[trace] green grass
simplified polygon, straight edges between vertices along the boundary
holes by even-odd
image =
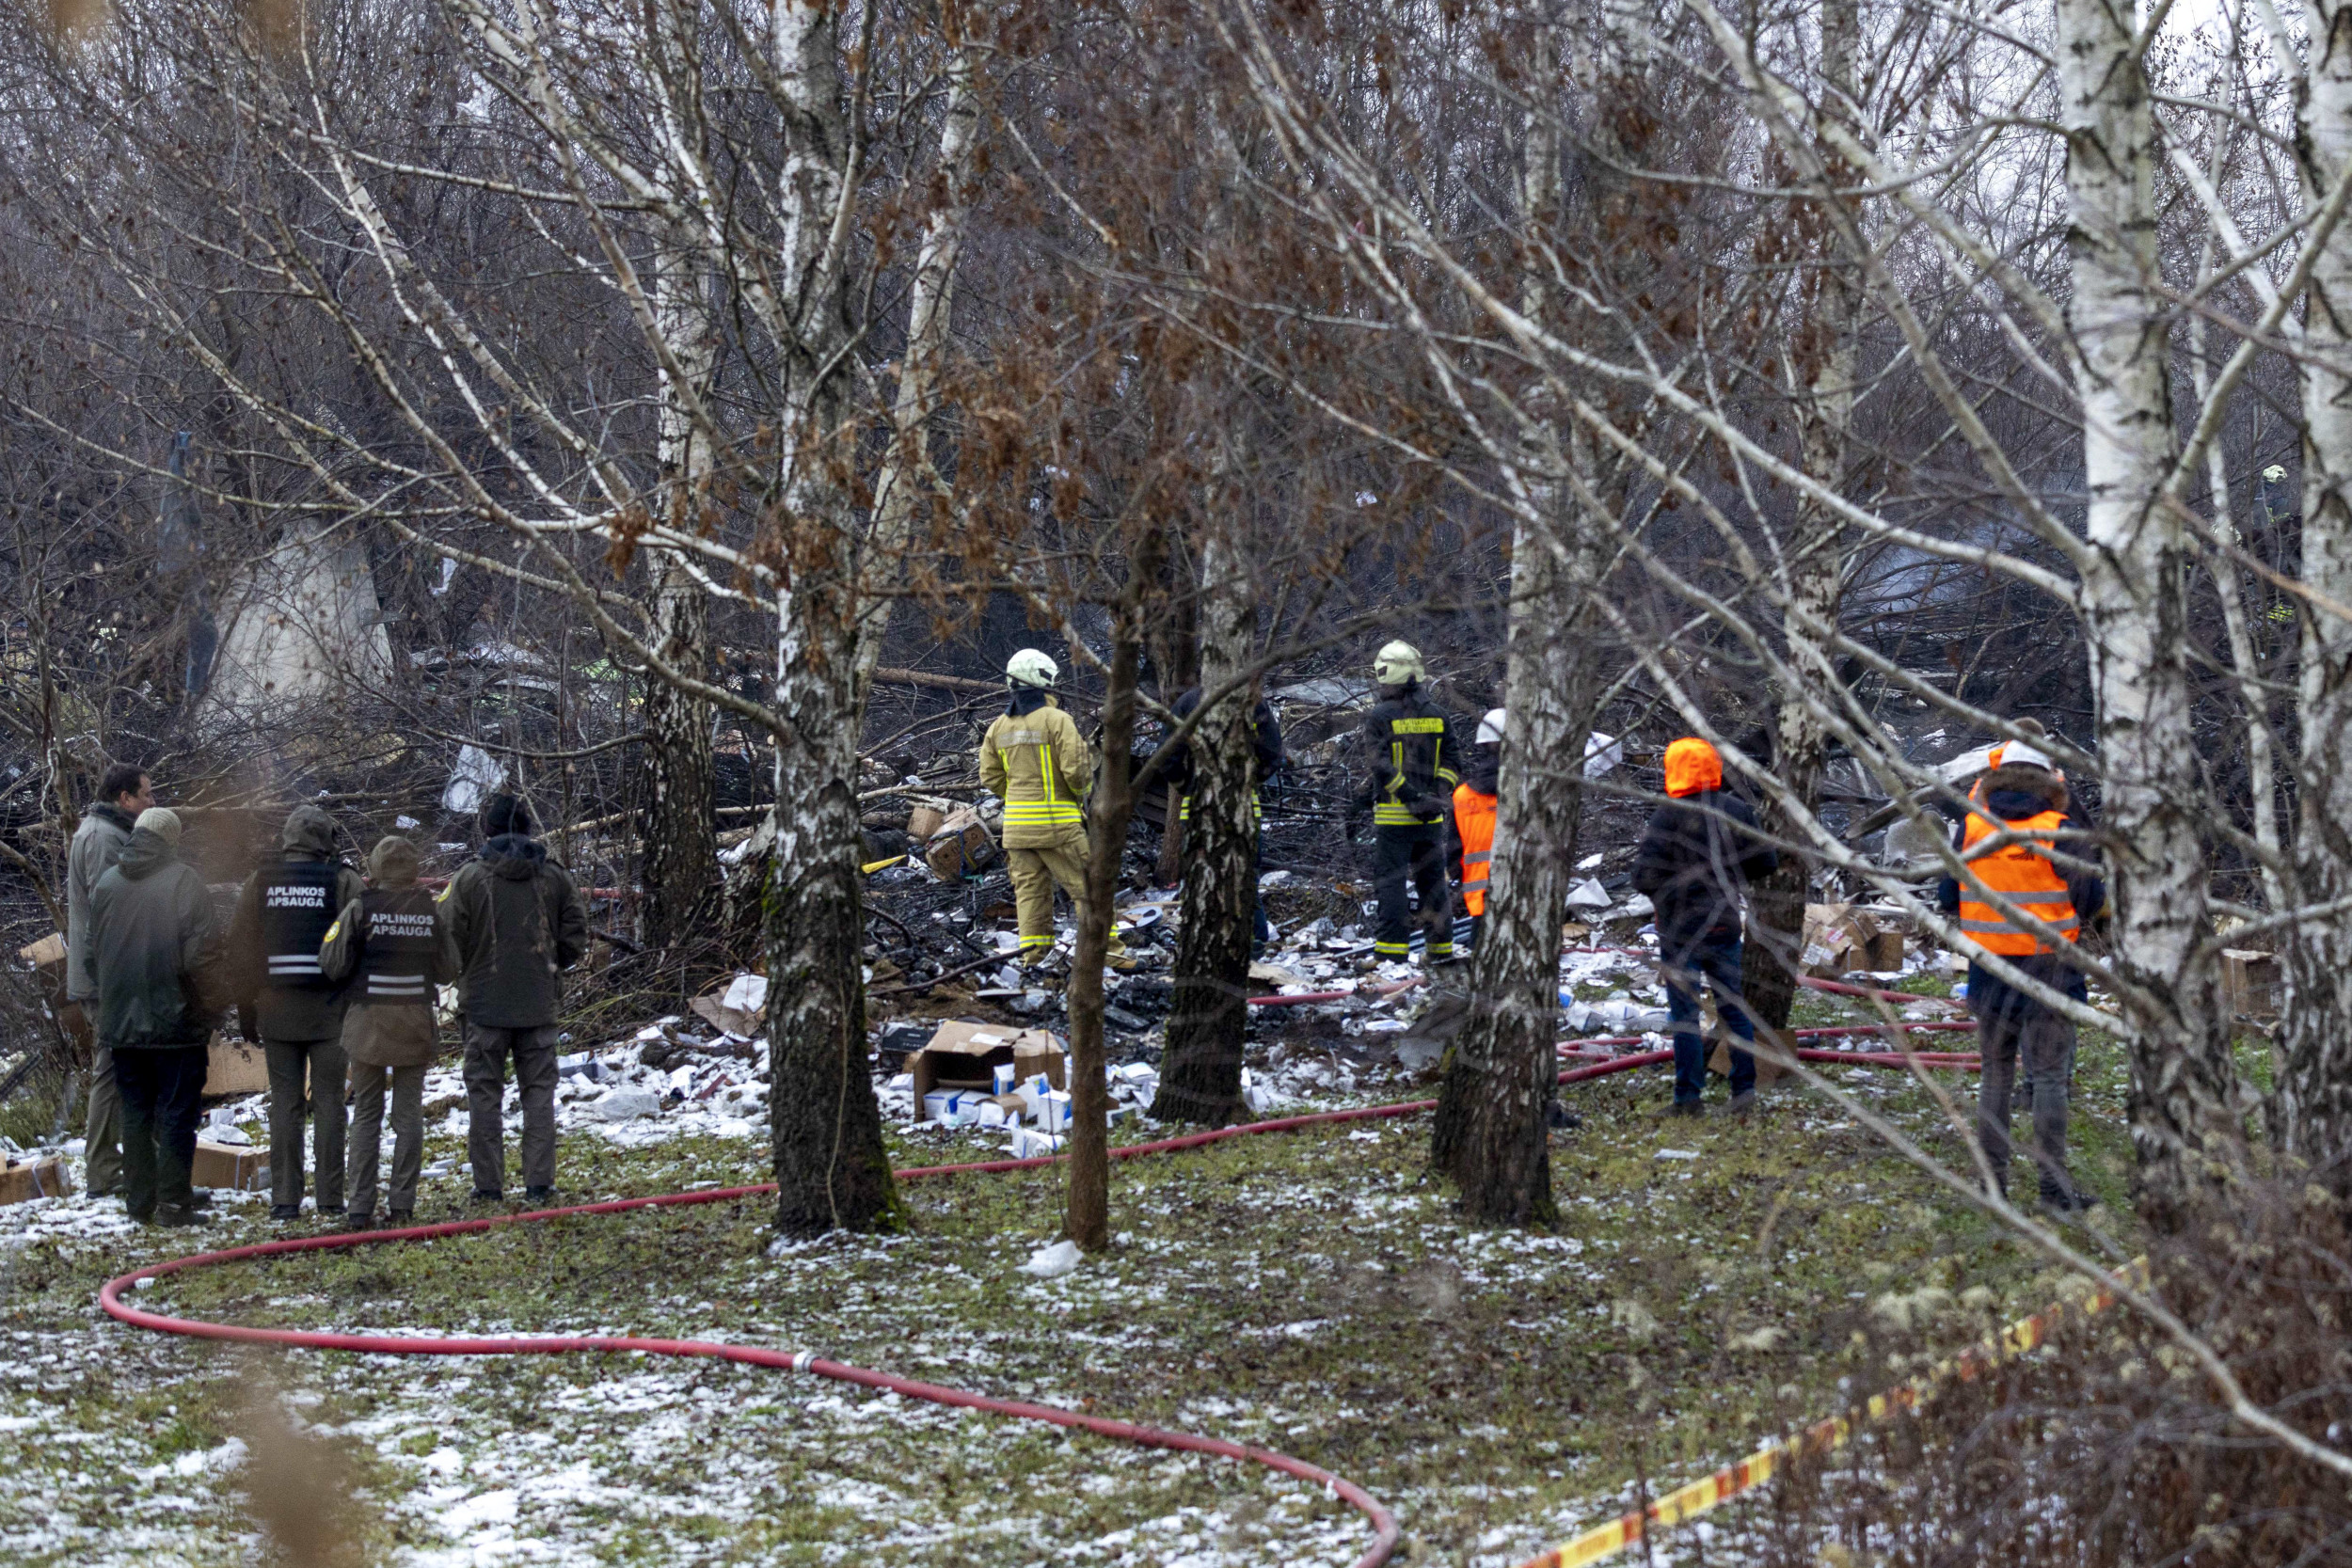
[[[1065,1280],[1037,1283],[1014,1270],[1059,1224],[1059,1173],[945,1179],[909,1188],[914,1233],[896,1240],[835,1239],[770,1256],[762,1207],[748,1203],[548,1223],[437,1243],[307,1256],[175,1276],[140,1304],[238,1322],[302,1326],[632,1333],[765,1342],[938,1382],[1268,1445],[1339,1470],[1398,1510],[1411,1562],[1509,1561],[1621,1505],[1630,1485],[1672,1483],[1905,1375],[1918,1359],[2051,1300],[2058,1283],[2041,1266],[1832,1109],[1784,1086],[1756,1120],[1668,1121],[1662,1075],[1628,1073],[1569,1088],[1586,1126],[1554,1140],[1558,1235],[1470,1230],[1423,1170],[1426,1121],[1377,1123],[1245,1140],[1114,1170],[1114,1249]],[[524,1532],[560,1542],[568,1561],[817,1563],[845,1546],[918,1564],[1074,1561],[1345,1561],[1362,1538],[1345,1509],[1263,1473],[872,1396],[790,1375],[701,1363],[578,1357],[432,1362],[294,1354],[276,1375],[325,1396],[311,1414],[363,1460],[362,1494],[381,1543],[437,1541],[429,1484],[518,1489]],[[112,1246],[42,1243],[13,1255],[0,1328],[82,1338],[97,1349],[56,1386],[16,1376],[6,1409],[41,1414],[42,1427],[121,1433],[122,1459],[90,1466],[87,1448],[0,1433],[22,1480],[0,1490],[0,1556],[29,1562],[96,1560],[85,1543],[30,1551],[11,1532],[44,1493],[89,1523],[182,1491],[188,1560],[237,1560],[235,1497],[226,1486],[118,1478],[221,1443],[246,1370],[230,1352],[90,1324],[89,1298],[107,1273],[170,1249],[152,1234]],[[759,1179],[748,1144],[683,1142],[630,1152],[575,1136],[563,1148],[565,1194],[583,1198]],[[2075,1170],[2107,1200],[2111,1245],[2129,1249],[2121,1058],[2096,1037],[2081,1053]],[[1951,1161],[1965,1155],[1927,1093],[1897,1075],[1859,1078],[1876,1107]],[[897,1149],[900,1164],[939,1162],[941,1138]],[[419,1213],[456,1212],[446,1184]],[[976,1137],[946,1147],[993,1156]]]

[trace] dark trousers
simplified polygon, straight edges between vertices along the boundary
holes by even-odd
[[[1271,941],[1272,931],[1258,881],[1263,874],[1263,826],[1261,820],[1255,826],[1252,842],[1253,848],[1251,868],[1253,903],[1252,936],[1255,942],[1263,943]]]
[[[1383,959],[1402,960],[1409,955],[1411,928],[1417,922],[1426,932],[1425,957],[1433,960],[1453,957],[1451,899],[1444,866],[1442,830],[1437,825],[1410,826],[1381,825],[1375,828],[1375,880],[1378,912],[1375,955]],[[1417,911],[1408,897],[1408,883],[1419,897]]]
[[[464,1026],[463,1073],[469,1102],[469,1155],[474,1190],[502,1193],[504,1184],[503,1101],[507,1057],[512,1054],[523,1117],[519,1159],[525,1187],[553,1186],[556,1145],[554,1096],[558,1082],[558,1029],[552,1025],[532,1028],[502,1028],[477,1024],[469,1020]]]
[[[2031,1080],[2030,1112],[2033,1125],[2039,1195],[2053,1202],[2072,1196],[2066,1169],[2070,1073],[2077,1037],[2074,1023],[2049,1010],[2012,995],[1979,1024],[1982,1069],[1979,1085],[1977,1123],[1979,1145],[1994,1176],[2005,1191],[2012,1151],[2010,1133],[2013,1090],[2021,1059]]]
[[[300,1206],[304,1194],[304,1130],[306,1109],[312,1128],[316,1204],[323,1212],[344,1207],[346,1122],[344,1100],[347,1061],[340,1038],[304,1041],[267,1040],[263,1042],[269,1083],[270,1164],[273,1206]]]
[[[123,1157],[122,1188],[127,1212],[136,1220],[151,1219],[159,1209],[186,1210],[194,1204],[191,1171],[197,1139],[199,1102],[209,1065],[209,1053],[204,1045],[152,1048],[123,1048],[114,1053],[114,1078],[119,1096]]]
[[[1702,1012],[1699,990],[1702,982],[1712,990],[1720,1019],[1737,1039],[1753,1041],[1756,1025],[1740,999],[1741,941],[1737,936],[1701,942],[1669,961],[1664,970],[1676,1066],[1675,1100],[1678,1103],[1701,1101],[1707,1078],[1707,1043],[1696,1027]],[[1730,1090],[1734,1097],[1754,1091],[1756,1076],[1754,1054],[1735,1046],[1730,1050]]]

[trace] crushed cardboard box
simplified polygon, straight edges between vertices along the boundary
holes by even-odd
[[[69,1178],[65,1161],[56,1155],[25,1159],[8,1154],[0,1170],[0,1206],[11,1205],[40,1197],[56,1197],[69,1195]]]
[[[952,813],[925,841],[924,857],[929,867],[941,880],[954,882],[968,875],[977,875],[995,862],[998,844],[976,807],[964,806]]]
[[[199,1138],[191,1169],[191,1182],[198,1188],[261,1191],[269,1186],[269,1152],[265,1147],[230,1146]]]
[[[691,1011],[723,1032],[747,1040],[756,1034],[764,1019],[768,984],[765,975],[745,972],[707,990],[688,1003]]]
[[[951,1021],[940,1024],[929,1043],[907,1061],[914,1102],[920,1107],[930,1094],[942,1090],[977,1090],[984,1097],[998,1094],[994,1068],[1011,1066],[1016,1083],[1042,1073],[1054,1088],[1066,1088],[1066,1049],[1057,1037],[1043,1030]]]
[[[1833,978],[1841,974],[1859,971],[1888,972],[1899,970],[1904,960],[1905,938],[1898,911],[1848,904],[1809,904],[1805,907],[1804,942],[1808,954],[1804,972],[1813,978]],[[1829,956],[1819,957],[1815,949]]]

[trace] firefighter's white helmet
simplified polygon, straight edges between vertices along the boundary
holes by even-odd
[[[1499,745],[1503,741],[1507,713],[1502,707],[1486,711],[1476,729],[1475,743],[1482,745],[1491,744]]]
[[[1058,667],[1055,660],[1040,650],[1025,648],[1015,653],[1009,661],[1006,670],[1008,684],[1049,689],[1058,682]]]
[[[1396,686],[1425,679],[1422,658],[1415,647],[1399,640],[1385,645],[1375,657],[1374,670],[1375,681],[1381,686]]]

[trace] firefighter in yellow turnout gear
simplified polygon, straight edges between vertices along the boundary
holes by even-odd
[[[978,754],[982,784],[1005,801],[1001,840],[1008,856],[1016,906],[1023,963],[1035,965],[1046,957],[1055,942],[1054,893],[1057,884],[1083,912],[1089,851],[1084,802],[1092,782],[1093,758],[1074,721],[1056,705],[1050,693],[1059,675],[1057,664],[1041,651],[1024,648],[1007,664],[1008,709],[986,731]],[[1123,958],[1124,948],[1114,927],[1109,940],[1110,955]]]

